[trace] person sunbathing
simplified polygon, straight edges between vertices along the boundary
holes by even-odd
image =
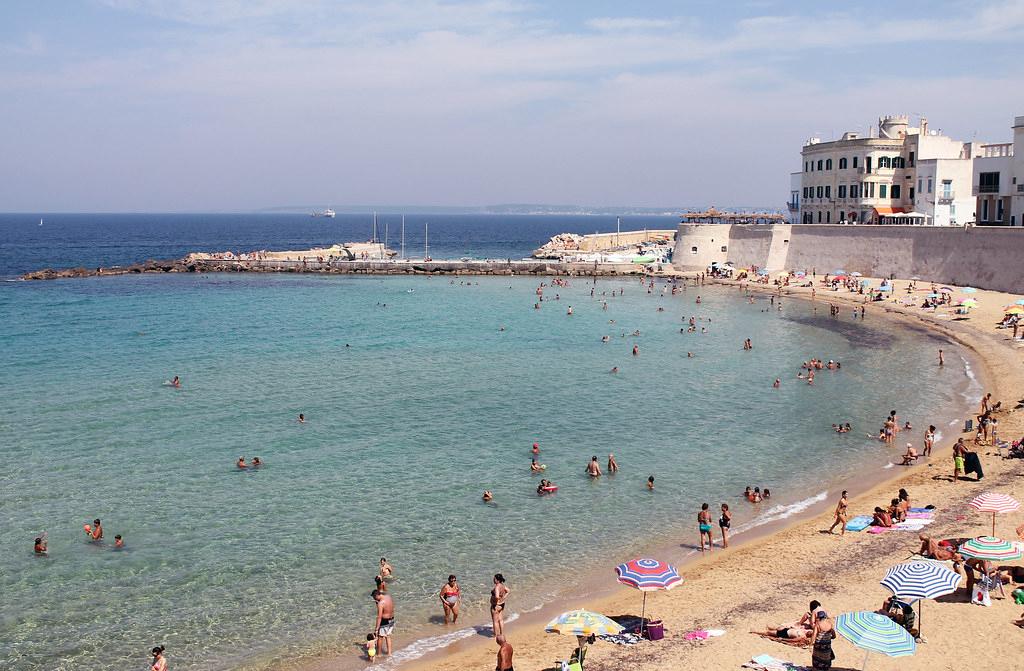
[[[881,508],[876,506],[873,514],[872,525],[880,527],[892,527],[893,523],[890,514]]]
[[[803,627],[787,626],[781,626],[777,627],[768,625],[764,631],[756,632],[755,633],[769,637],[781,639],[800,640],[809,642],[812,634],[812,630]]]
[[[902,508],[900,500],[897,497],[891,500],[889,508],[887,510],[893,523],[900,523],[906,521],[906,513]]]
[[[919,554],[926,558],[942,561],[950,560],[957,564],[963,563],[964,559],[953,547],[936,541],[932,538],[922,534],[918,536],[922,542]]]

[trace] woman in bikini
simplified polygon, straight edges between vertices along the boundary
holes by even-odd
[[[461,598],[459,586],[455,575],[448,575],[448,581],[440,588],[439,596],[443,606],[444,612],[445,624],[448,624],[450,615],[452,625],[456,622],[459,615],[459,605]]]
[[[816,616],[812,631],[813,646],[812,653],[812,668],[816,671],[830,671],[835,656],[832,647],[832,641],[836,636],[833,624],[824,610],[818,610]]]
[[[829,528],[828,533],[832,534],[834,529],[837,525],[841,525],[841,535],[845,535],[845,531],[848,515],[847,513],[848,507],[847,491],[843,489],[841,497],[835,509],[835,518],[831,527]]]
[[[492,625],[494,636],[503,635],[503,621],[507,598],[510,592],[509,588],[505,584],[505,579],[501,573],[494,575],[493,579],[494,587],[491,591],[490,596],[490,609],[492,620]]]
[[[153,660],[150,667],[151,671],[166,671],[167,667],[167,662],[163,654],[165,649],[163,645],[152,648],[152,654]]]

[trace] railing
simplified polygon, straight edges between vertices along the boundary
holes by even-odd
[[[976,194],[990,193],[994,194],[999,192],[1000,189],[999,184],[991,185],[990,183],[985,185],[974,185],[974,190]]]
[[[937,202],[940,204],[948,204],[952,203],[955,199],[955,192],[949,191],[951,192],[943,192],[937,196]]]

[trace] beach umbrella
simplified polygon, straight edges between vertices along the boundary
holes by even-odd
[[[555,633],[567,635],[588,636],[614,635],[622,632],[624,627],[604,615],[580,609],[563,613],[552,620],[545,627],[546,633]]]
[[[947,293],[951,293],[954,291],[951,287],[944,286],[939,289],[940,292]]]
[[[960,546],[959,553],[966,558],[998,561],[1018,559],[1023,555],[1015,544],[995,537],[980,536],[967,541]]]
[[[856,277],[861,277],[862,275],[862,273],[855,271],[852,274],[851,272],[851,276]]]
[[[1018,299],[1016,302],[1017,305],[1024,305],[1024,299]]]
[[[806,271],[802,270],[794,271],[794,275],[799,276],[804,276],[806,275]],[[1024,304],[1024,300],[1022,300],[1020,304]]]
[[[892,285],[881,285],[878,289],[878,291],[883,292],[891,292],[893,289]]]
[[[992,536],[995,537],[995,517],[997,513],[1003,513],[1014,512],[1019,508],[1020,504],[1017,500],[1006,494],[991,492],[986,492],[976,497],[967,504],[980,512],[992,512]]]
[[[921,611],[921,600],[932,599],[954,592],[959,584],[960,574],[942,564],[931,561],[912,561],[891,567],[880,583],[891,590],[896,597],[909,601],[918,600],[918,629],[920,633]]]
[[[965,287],[960,290],[964,293],[976,293],[977,291],[978,290],[972,287]]]
[[[1005,314],[1017,315],[1024,314],[1024,306],[1015,304],[1004,309]]]
[[[768,270],[762,268],[757,271],[758,276],[759,275],[764,276],[769,274]]]
[[[937,293],[931,293],[926,296],[929,298],[939,298],[941,295]]]
[[[840,269],[833,271],[832,275],[840,276],[842,275],[846,275],[846,271],[841,269]]]
[[[641,630],[645,625],[646,596],[648,591],[669,590],[681,584],[683,580],[674,566],[656,559],[646,558],[638,558],[618,565],[615,569],[619,583],[627,585],[643,592],[643,599],[641,619]]]
[[[877,652],[893,657],[912,655],[916,649],[916,644],[912,636],[902,627],[886,616],[875,612],[861,611],[850,613],[843,613],[835,618],[835,631],[858,647],[866,651],[862,669],[866,667],[868,653]]]
[[[958,302],[958,305],[965,307],[970,308],[976,307],[978,304],[976,300],[968,298],[969,299],[963,299]]]
[[[867,286],[870,284],[870,280],[866,279],[862,279],[861,281],[861,285],[863,286]]]

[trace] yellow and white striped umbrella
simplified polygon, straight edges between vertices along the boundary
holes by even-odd
[[[580,609],[566,612],[553,619],[545,628],[545,632],[581,636],[589,636],[614,635],[622,632],[624,627],[605,616],[597,613]]]

